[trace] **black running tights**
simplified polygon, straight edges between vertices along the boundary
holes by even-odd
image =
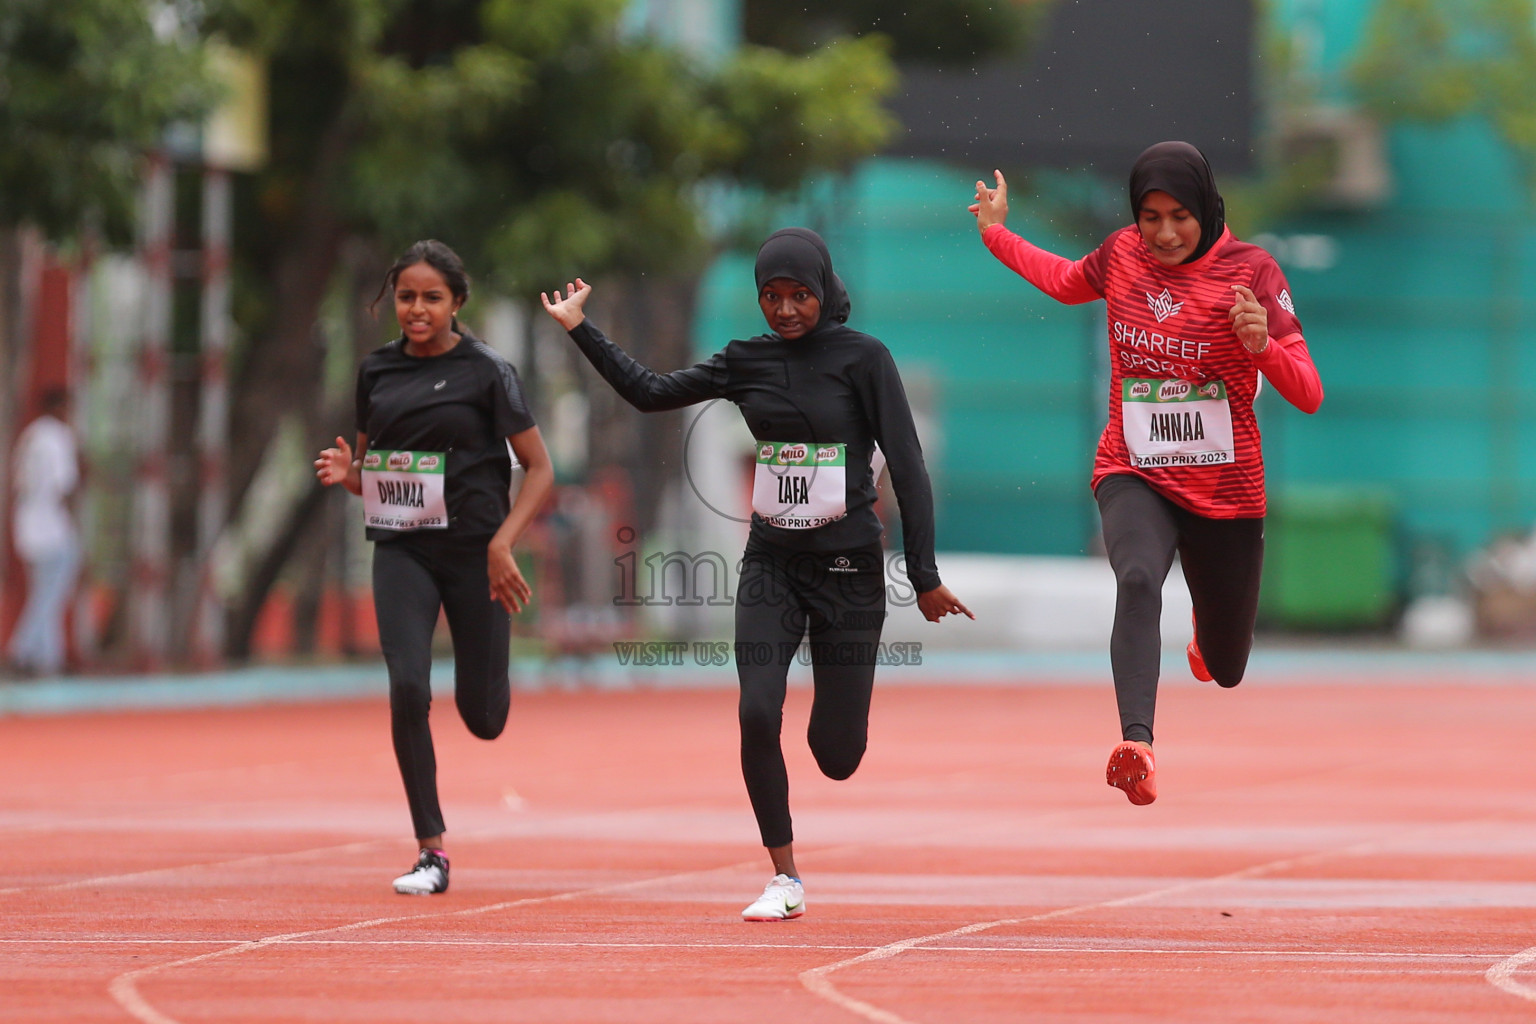
[[[446,831],[437,795],[435,754],[429,722],[432,637],[441,609],[445,612],[453,643],[456,706],[471,734],[486,740],[497,738],[505,726],[510,704],[509,663],[510,617],[500,604],[489,596],[486,537],[462,538],[447,534],[416,534],[374,545],[373,590],[382,651],[388,671],[393,742],[417,838],[434,837]]]
[[[1123,738],[1151,743],[1161,649],[1160,626],[1163,584],[1177,552],[1193,602],[1199,647],[1209,672],[1222,687],[1236,686],[1243,677],[1251,648],[1258,601],[1263,552],[1263,519],[1211,519],[1194,514],[1157,493],[1144,479],[1126,473],[1105,477],[1094,491],[1101,515],[1104,541],[1118,589],[1111,645],[1111,661]]]
[[[742,773],[765,848],[789,845],[793,838],[781,734],[788,668],[809,633],[814,692],[808,730],[809,746],[822,772],[831,779],[846,779],[854,773],[866,749],[873,679],[886,602],[882,552],[878,545],[841,553],[789,552],[752,540],[744,554],[736,607],[736,658],[740,687],[739,713]]]

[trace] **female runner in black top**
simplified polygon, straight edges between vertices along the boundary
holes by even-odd
[[[442,847],[444,824],[437,797],[435,756],[428,720],[432,634],[442,608],[453,639],[456,706],[472,734],[490,740],[502,733],[509,709],[509,613],[522,610],[532,595],[513,558],[511,550],[551,491],[554,471],[512,365],[466,331],[455,317],[469,295],[469,280],[457,255],[439,241],[417,242],[389,269],[379,296],[390,290],[403,335],[364,358],[358,372],[355,450],[341,437],[314,462],[322,484],[339,484],[364,497],[368,539],[374,541],[373,588],[381,645],[389,675],[393,741],[420,850],[416,866],[393,882],[397,893],[425,895],[447,891],[449,863]],[[527,473],[514,503],[511,499],[509,446]]]
[[[780,742],[787,669],[808,630],[815,688],[807,740],[824,775],[843,780],[855,771],[866,748],[869,706],[886,596],[872,459],[877,443],[888,462],[902,517],[907,571],[925,618],[935,622],[947,614],[971,614],[941,582],[935,566],[932,493],[909,407],[893,358],[880,341],[845,326],[851,306],[822,238],[807,229],[777,231],[763,244],[755,264],[759,304],[772,333],[730,343],[718,354],[688,369],[660,375],[635,361],[584,318],[583,306],[592,289],[579,279],[543,303],[614,389],[640,411],[668,410],[722,397],[737,404],[758,443],[751,529],[743,559],[736,606],[736,660],[740,685],[741,760],[748,793],[776,874],[761,896],[742,912],[746,920],[783,920],[804,913],[804,894],[793,856],[787,775]]]

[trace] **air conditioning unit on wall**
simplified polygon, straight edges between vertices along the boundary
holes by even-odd
[[[1354,108],[1321,105],[1303,108],[1285,115],[1280,121],[1276,141],[1280,158],[1287,164],[1314,159],[1324,160],[1328,176],[1318,197],[1319,205],[1351,209],[1374,208],[1386,202],[1392,191],[1391,171],[1386,151],[1385,133],[1374,118]]]

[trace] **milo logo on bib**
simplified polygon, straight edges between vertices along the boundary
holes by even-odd
[[[808,446],[801,444],[784,445],[778,450],[776,460],[779,464],[786,465],[803,463],[809,452]]]
[[[404,531],[422,529],[445,529],[448,525],[445,490],[445,459],[442,452],[369,451],[363,459],[363,493],[366,525],[371,528]]]
[[[846,444],[817,445],[800,442],[762,442],[758,444],[753,490],[753,512],[768,524],[786,529],[812,529],[846,516]]]
[[[1122,427],[1131,465],[1138,468],[1149,468],[1227,464],[1234,461],[1234,447],[1230,408],[1224,382],[1218,380],[1199,385],[1180,379],[1127,379],[1122,383]]]

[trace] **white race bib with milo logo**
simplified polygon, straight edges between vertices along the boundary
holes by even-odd
[[[1122,387],[1122,424],[1131,466],[1138,468],[1226,464],[1234,461],[1233,427],[1224,381],[1210,381],[1199,385],[1183,380],[1125,378]]]
[[[370,528],[405,531],[423,529],[446,529],[448,525],[445,494],[445,454],[437,452],[371,451],[365,454],[362,468],[365,523]]]
[[[759,442],[752,498],[753,511],[770,525],[788,529],[807,529],[819,527],[846,516],[846,444],[817,445],[804,443]]]

